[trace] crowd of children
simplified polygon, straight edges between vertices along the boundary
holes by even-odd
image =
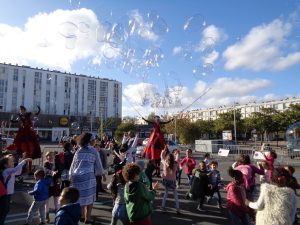
[[[29,209],[26,224],[32,224],[33,216],[38,211],[40,215],[41,224],[51,223],[49,215],[49,202],[53,199],[55,214],[54,225],[75,225],[81,220],[86,224],[92,223],[89,217],[82,220],[83,207],[80,200],[83,191],[74,187],[74,153],[83,149],[87,151],[95,150],[98,154],[97,159],[101,164],[101,168],[112,168],[112,176],[106,187],[111,194],[113,202],[111,225],[116,225],[120,220],[123,225],[152,225],[151,217],[154,207],[154,200],[159,186],[161,186],[162,192],[161,212],[166,212],[166,201],[170,192],[174,196],[175,210],[178,215],[182,215],[178,193],[178,189],[182,188],[181,181],[181,173],[184,168],[188,181],[186,198],[197,202],[196,209],[201,212],[207,211],[205,204],[209,204],[216,193],[217,199],[217,207],[223,209],[223,201],[220,192],[221,188],[226,191],[226,206],[231,224],[241,224],[245,225],[252,224],[284,224],[291,225],[297,222],[296,211],[296,191],[300,186],[294,176],[295,169],[291,166],[280,168],[275,168],[274,163],[277,154],[271,150],[264,160],[255,165],[251,163],[249,155],[240,155],[236,163],[229,168],[227,172],[232,179],[227,185],[223,184],[221,175],[224,171],[218,171],[218,162],[210,158],[210,154],[206,153],[198,165],[191,149],[185,150],[185,157],[181,158],[179,149],[170,152],[167,145],[160,154],[161,168],[161,185],[157,182],[153,183],[153,177],[157,172],[157,165],[155,159],[150,159],[145,163],[142,159],[136,163],[131,150],[129,155],[127,150],[134,145],[135,137],[131,132],[119,148],[115,148],[115,144],[104,138],[99,142],[89,141],[83,146],[77,147],[76,143],[66,142],[61,153],[45,152],[46,159],[42,168],[35,171],[34,176],[36,182],[34,188],[28,194],[33,196],[33,201]],[[16,165],[13,155],[6,155],[0,162],[0,185],[1,189],[0,202],[2,208],[0,212],[0,225],[4,224],[5,219],[8,214],[11,196],[14,192],[15,176],[21,174],[26,163],[33,161],[23,156]],[[103,190],[102,183],[103,172],[101,172],[95,189],[92,197],[92,201],[96,200],[99,190]],[[112,167],[107,165],[107,148],[115,152]],[[255,194],[257,194],[256,175],[260,175],[260,194],[256,202]],[[94,167],[93,171],[92,182],[99,168]],[[78,152],[75,155],[78,162]]]

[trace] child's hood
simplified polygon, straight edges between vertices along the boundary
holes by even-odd
[[[81,208],[79,203],[70,203],[72,204],[68,204],[60,208],[57,213],[57,216],[63,216],[61,215],[65,213],[67,214],[71,217],[74,222],[74,223],[78,223],[79,219],[80,221],[81,213]]]

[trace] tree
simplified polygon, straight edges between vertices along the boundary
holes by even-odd
[[[121,123],[117,128],[115,132],[115,138],[118,142],[122,142],[121,141],[125,132],[131,131],[136,132],[137,130],[137,128],[135,124],[133,123]]]
[[[97,122],[99,126],[98,131],[98,136],[100,137],[104,134],[100,132],[105,132],[105,130],[110,129],[112,130],[117,128],[117,126],[121,123],[121,119],[119,118],[112,117],[108,117],[108,118],[102,120],[102,129],[101,126],[101,118],[98,118]]]

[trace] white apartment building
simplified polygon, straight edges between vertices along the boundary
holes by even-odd
[[[232,109],[240,110],[243,118],[249,117],[253,112],[259,112],[263,108],[273,108],[280,112],[284,111],[284,110],[288,109],[291,104],[300,104],[300,98],[292,97],[293,98],[288,98],[280,100],[269,101],[263,102],[254,102],[242,105],[235,103],[235,105],[227,106],[221,106],[216,108],[200,109],[185,112],[180,115],[181,118],[188,118],[193,122],[199,120],[213,120],[217,119],[219,114],[228,112],[234,110]]]
[[[111,117],[122,118],[122,86],[121,82],[104,78],[99,78],[83,75],[79,75],[52,70],[39,68],[32,68],[28,66],[23,66],[0,63],[0,112],[17,112],[21,104],[30,110],[34,109],[39,105],[43,114],[55,115],[78,116],[89,116],[98,117],[102,116],[104,118]]]

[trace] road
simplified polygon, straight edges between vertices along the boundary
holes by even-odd
[[[183,173],[182,178],[183,183],[182,188],[178,190],[182,215],[177,215],[174,206],[175,204],[173,199],[173,195],[169,194],[166,206],[167,208],[167,212],[163,212],[159,209],[162,199],[162,189],[158,193],[154,203],[155,207],[155,211],[152,216],[153,225],[163,225],[167,224],[186,225],[193,225],[191,224],[204,225],[220,224],[224,225],[229,224],[226,213],[226,209],[218,209],[216,199],[212,200],[209,205],[205,205],[207,212],[200,212],[196,210],[197,203],[189,200],[185,200],[185,195],[188,190],[187,179]],[[16,187],[16,193],[13,197],[11,206],[11,210],[5,224],[10,225],[19,225],[24,224],[27,211],[31,203],[31,199],[25,192],[31,188],[33,182],[32,178],[25,181],[29,183],[27,186],[24,184]],[[112,202],[109,192],[100,195],[100,201],[95,203],[92,214],[96,225],[106,225],[110,224],[112,206]],[[224,184],[231,180],[227,174],[228,167],[232,164],[233,160],[232,158],[218,158],[220,172],[224,182]],[[225,205],[226,195],[225,191],[221,190],[221,193],[223,201],[223,205]],[[300,179],[300,167],[296,166],[296,176]],[[198,163],[202,157],[198,152],[195,155]],[[50,213],[52,224],[54,220],[54,213]],[[298,212],[299,214],[300,200],[298,200]],[[37,218],[34,223],[37,224]]]

